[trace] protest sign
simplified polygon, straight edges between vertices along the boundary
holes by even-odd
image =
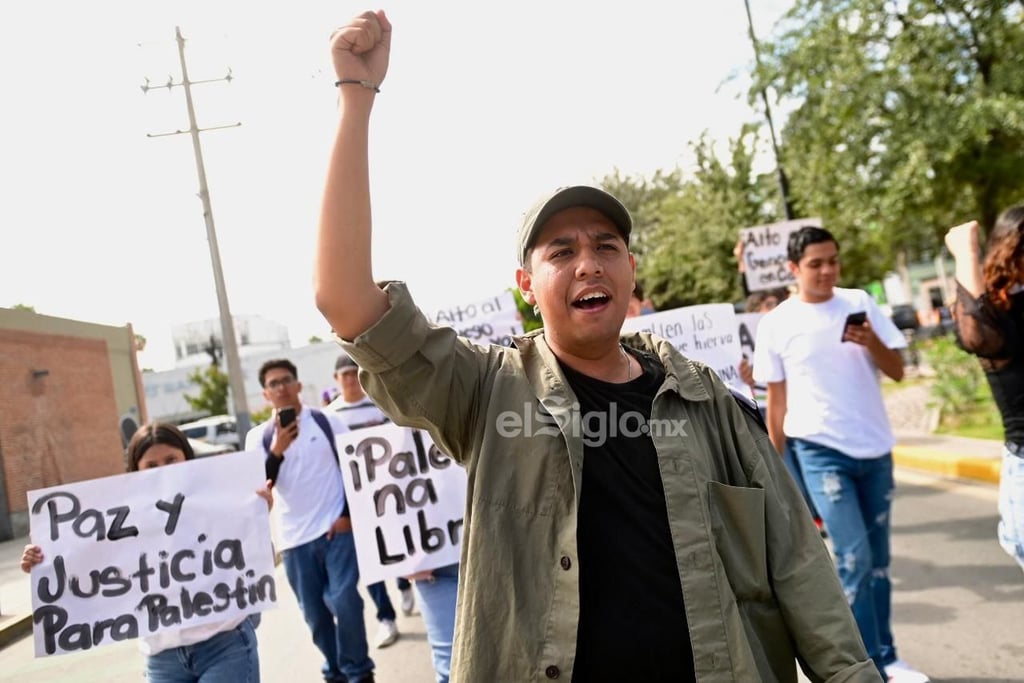
[[[459,335],[481,345],[494,344],[507,347],[511,345],[512,337],[523,333],[522,323],[519,319],[515,299],[509,290],[503,294],[470,304],[439,310],[430,317],[434,323],[453,327]]]
[[[436,447],[427,433],[386,423],[337,436],[337,446],[341,456],[348,504],[351,515],[361,579],[368,585],[391,577],[403,576],[459,562],[467,483],[465,471]]]
[[[747,287],[750,292],[783,287],[795,281],[788,268],[788,240],[791,233],[805,226],[821,227],[821,218],[806,218],[784,221],[740,229],[740,239],[743,245],[743,255],[744,275]]]
[[[741,358],[741,353],[736,315],[731,303],[699,305],[668,310],[625,319],[622,332],[649,332],[665,339],[688,358],[702,362],[717,372],[722,379],[733,388],[749,396],[749,388],[739,377],[737,366]]]
[[[220,455],[152,469],[28,492],[31,541],[43,549],[44,561],[32,569],[31,580],[35,649],[36,656],[63,654],[174,629],[219,621],[272,607],[277,601],[267,504],[255,492],[265,484],[263,452],[248,452]]]

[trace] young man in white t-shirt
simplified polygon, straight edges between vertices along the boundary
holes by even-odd
[[[278,526],[278,545],[289,583],[294,592],[315,644],[324,656],[322,671],[325,683],[374,683],[374,663],[368,654],[362,599],[358,592],[359,571],[343,479],[332,438],[348,428],[333,415],[321,413],[302,404],[296,365],[285,358],[265,361],[258,372],[265,399],[275,407],[271,423],[254,426],[246,436],[245,450],[266,451],[268,479],[272,480]],[[294,410],[294,418],[282,423],[281,416],[284,409]]]
[[[758,328],[753,367],[756,381],[767,384],[767,421],[771,440],[781,454],[789,437],[812,499],[832,539],[839,575],[869,654],[889,681],[912,683],[928,682],[928,677],[898,659],[891,630],[890,533],[891,502],[894,485],[891,451],[895,441],[881,395],[878,371],[899,382],[903,376],[903,363],[898,349],[907,346],[904,336],[865,291],[835,287],[840,275],[839,246],[832,234],[819,227],[804,227],[792,233],[788,245],[789,268],[796,278],[799,291],[762,318]],[[860,314],[861,320],[848,324],[850,314]]]

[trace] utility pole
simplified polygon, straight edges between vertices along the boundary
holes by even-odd
[[[191,135],[199,183],[199,197],[202,203],[219,308],[222,339],[238,433],[243,437],[249,430],[251,421],[234,328],[225,286],[200,141],[199,133],[204,131],[238,127],[241,123],[205,128],[200,129],[197,125],[191,89],[192,85],[223,81],[230,83],[233,78],[230,69],[224,78],[196,81],[190,81],[185,58],[185,41],[179,27],[175,28],[182,75],[181,82],[175,83],[172,76],[165,85],[151,86],[148,79],[141,87],[144,93],[154,89],[169,89],[180,86],[184,88],[189,124],[189,130],[146,135],[150,137],[161,137],[187,133]]]
[[[760,91],[764,105],[767,122],[774,154],[776,161],[778,178],[786,219],[792,221],[795,217],[790,198],[788,179],[783,169],[775,132],[769,99],[766,88],[762,87]],[[749,33],[754,53],[756,65],[759,71],[761,66],[759,52],[759,47],[754,28],[749,0],[744,0],[748,21]]]

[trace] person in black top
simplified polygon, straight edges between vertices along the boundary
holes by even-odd
[[[989,238],[984,263],[980,258],[977,221],[973,221],[951,228],[944,239],[955,260],[958,289],[954,312],[956,336],[965,350],[978,356],[987,378],[1004,427],[1005,445],[1000,483],[998,536],[1001,546],[1024,568],[1024,204],[1008,208],[1001,214]]]

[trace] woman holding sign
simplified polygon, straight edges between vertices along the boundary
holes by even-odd
[[[207,623],[174,631],[163,631],[139,639],[140,650],[146,655],[146,677],[149,683],[259,683],[260,676],[255,629],[256,621],[249,615],[242,615],[220,622]],[[126,450],[128,472],[133,472],[185,462],[196,457],[186,436],[175,426],[165,423],[150,423],[139,428],[131,439]],[[43,552],[39,545],[25,546],[20,565],[26,573],[43,561]],[[256,492],[272,506],[272,496],[268,488]]]

